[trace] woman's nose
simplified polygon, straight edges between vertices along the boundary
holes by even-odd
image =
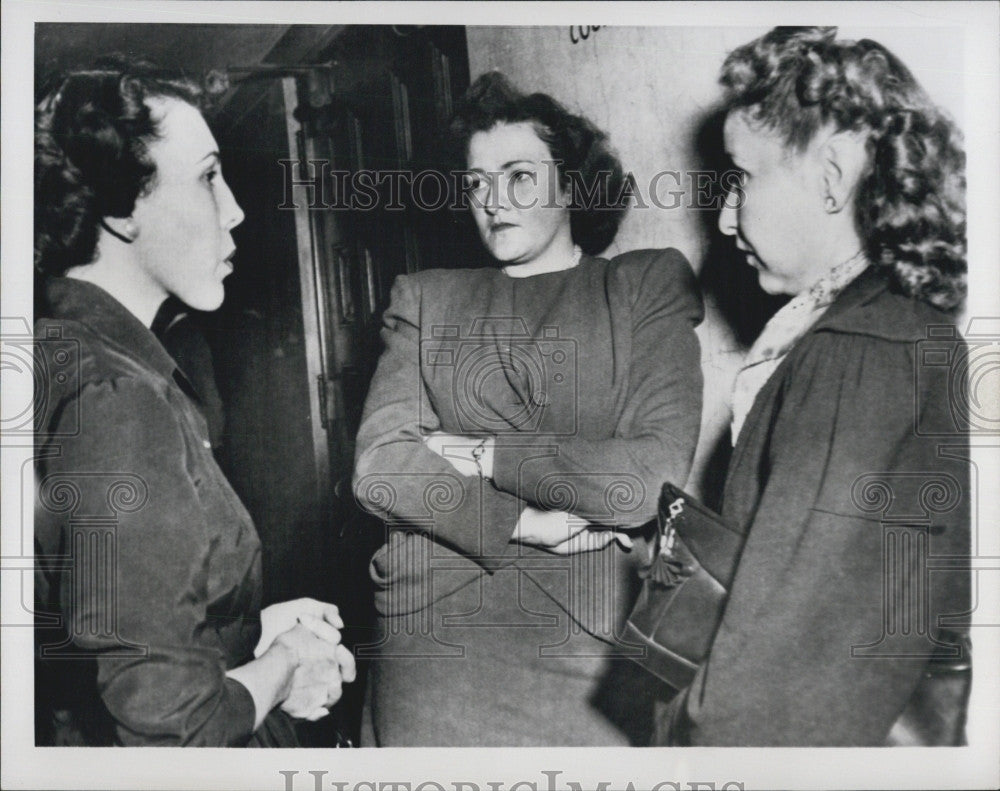
[[[733,190],[729,190],[725,196],[722,206],[718,221],[718,227],[722,235],[735,236],[737,231],[737,196]]]
[[[499,205],[496,201],[496,189],[492,186],[487,186],[484,191],[484,196],[483,208],[486,213],[491,216],[495,215],[499,209]]]
[[[501,209],[510,209],[510,197],[508,193],[510,181],[499,174],[490,176],[488,183],[488,192],[486,208],[491,215],[496,213]]]
[[[220,219],[223,230],[231,230],[241,224],[245,218],[245,215],[235,198],[228,184],[223,179],[223,192],[220,211]]]

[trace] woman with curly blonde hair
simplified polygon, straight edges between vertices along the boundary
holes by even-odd
[[[962,691],[952,712],[933,707],[917,724],[952,715],[949,735],[921,736],[901,726],[936,655],[969,660],[946,627],[961,630],[970,606],[967,573],[960,571],[927,572],[927,557],[968,555],[968,465],[961,429],[944,441],[926,429],[954,424],[946,377],[926,376],[921,340],[940,354],[961,354],[962,344],[948,320],[965,295],[964,155],[959,133],[896,57],[877,42],[836,40],[836,28],[778,28],[730,53],[721,71],[727,110],[724,135],[727,150],[744,179],[727,197],[718,225],[758,272],[762,290],[792,297],[772,318],[750,350],[736,381],[733,403],[733,454],[724,491],[722,512],[746,537],[714,643],[691,685],[660,714],[657,742],[680,745],[866,745],[961,742]]]

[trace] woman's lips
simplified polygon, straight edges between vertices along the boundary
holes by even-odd
[[[495,233],[507,230],[518,226],[510,223],[497,223],[490,226],[490,232]]]
[[[741,246],[737,245],[738,248],[744,255],[748,264],[755,269],[763,269],[764,267],[760,259],[750,250]]]

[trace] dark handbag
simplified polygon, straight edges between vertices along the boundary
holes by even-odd
[[[660,494],[654,557],[638,599],[626,623],[626,637],[645,648],[644,654],[631,658],[678,691],[690,685],[701,661],[706,657],[721,617],[745,537],[729,522],[671,484],[665,484]],[[928,662],[919,683],[886,738],[885,746],[965,746],[965,727],[971,682],[971,645],[968,635],[943,630],[939,637],[940,647]]]
[[[643,654],[631,658],[675,689],[683,689],[691,683],[700,663],[706,656],[719,623],[745,537],[736,527],[672,484],[667,483],[662,488],[659,503],[657,533],[653,548],[653,559],[637,601],[625,625],[625,638],[646,648]]]

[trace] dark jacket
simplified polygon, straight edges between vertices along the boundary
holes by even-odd
[[[226,670],[250,660],[260,633],[261,570],[260,543],[250,517],[214,461],[205,422],[190,384],[153,334],[121,304],[97,286],[69,278],[55,278],[47,287],[50,317],[37,320],[35,330],[41,399],[36,432],[37,493],[35,515],[37,639],[39,651],[36,677],[40,743],[227,746],[295,741],[288,719],[276,710],[254,735],[254,702],[244,686],[226,677]]]
[[[892,293],[881,273],[870,269],[853,282],[791,351],[758,395],[736,446],[725,486],[723,511],[747,536],[724,615],[709,655],[688,691],[674,700],[661,721],[660,743],[703,745],[880,745],[916,686],[941,626],[965,623],[969,606],[968,571],[926,571],[969,555],[969,466],[966,437],[948,381],[963,344],[944,316],[923,303]]]
[[[373,563],[380,612],[392,615],[413,611],[509,563],[530,567],[530,557],[539,556],[551,567],[553,555],[509,542],[525,504],[571,512],[597,524],[639,526],[655,515],[657,495],[664,480],[687,478],[698,436],[702,390],[698,342],[693,329],[702,319],[702,306],[689,264],[677,250],[646,250],[626,253],[610,261],[584,256],[576,268],[517,280],[493,269],[431,270],[396,279],[385,319],[385,348],[371,386],[357,440],[355,488],[362,505],[387,519],[393,532]],[[493,485],[458,475],[449,463],[423,446],[422,433],[437,430],[460,434],[488,434],[497,437]],[[618,619],[627,612],[629,579],[623,567],[621,575],[602,574],[570,592],[562,572],[545,584],[548,594],[590,630],[597,603],[612,597]],[[432,595],[428,583],[432,569],[411,559],[429,556],[428,534],[435,544],[434,556],[441,559]],[[618,566],[631,559],[614,543],[599,554]]]

